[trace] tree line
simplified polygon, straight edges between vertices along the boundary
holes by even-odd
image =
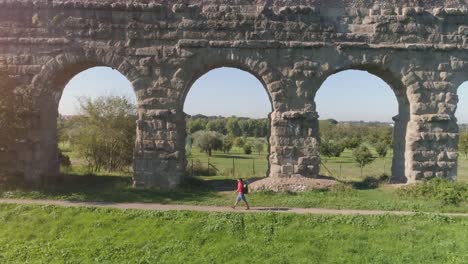
[[[198,115],[187,118],[187,132],[190,136],[198,131],[210,131],[217,132],[223,135],[230,135],[234,137],[249,137],[264,138],[268,136],[270,132],[270,128],[269,119],[266,118],[262,119],[255,119],[239,117],[209,117],[201,115]]]

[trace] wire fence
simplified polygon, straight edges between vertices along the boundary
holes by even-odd
[[[215,158],[209,158],[203,159],[192,158],[188,160],[188,174],[191,176],[223,176],[235,178],[242,177],[242,178],[261,177],[265,177],[267,172],[268,164],[266,160],[262,160],[258,158],[235,158],[237,157],[219,159]]]

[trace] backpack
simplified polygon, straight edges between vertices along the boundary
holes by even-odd
[[[249,188],[247,183],[244,183],[243,186],[243,194],[248,194],[249,192]]]

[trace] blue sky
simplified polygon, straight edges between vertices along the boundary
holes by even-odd
[[[320,88],[316,97],[317,110],[321,119],[333,118],[342,121],[358,120],[391,122],[393,116],[397,115],[398,111],[396,98],[390,87],[381,79],[366,72],[350,70],[338,73],[329,77]],[[220,68],[211,71],[204,75],[196,81],[190,90],[184,105],[184,111],[189,114],[197,114],[231,116],[233,115],[257,118],[265,118],[271,110],[271,105],[266,92],[261,83],[252,75],[246,72],[231,68]],[[83,72],[75,76],[66,86],[59,107],[59,113],[67,115],[76,114],[78,107],[77,98],[82,96],[95,97],[106,95],[120,95],[135,100],[135,96],[130,82],[118,72],[106,67],[96,67]],[[468,81],[459,88],[460,103],[457,112],[459,123],[468,123]]]

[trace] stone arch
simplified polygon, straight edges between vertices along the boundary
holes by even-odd
[[[269,64],[270,63],[257,55],[259,54],[244,54],[233,50],[218,49],[214,50],[206,50],[198,53],[196,57],[192,58],[177,70],[173,76],[171,81],[174,87],[180,91],[180,96],[178,100],[177,108],[182,109],[187,95],[193,84],[197,80],[202,76],[212,70],[224,67],[235,68],[246,72],[256,77],[261,82],[267,93],[273,109],[277,109],[278,107],[273,86],[273,84],[281,79],[281,74]]]
[[[57,151],[57,128],[58,106],[64,89],[67,83],[75,76],[83,71],[91,68],[100,66],[109,67],[117,70],[133,84],[138,76],[134,66],[124,58],[112,52],[108,52],[101,50],[91,52],[71,53],[61,54],[49,60],[43,67],[40,73],[33,78],[32,87],[35,94],[38,116],[38,126],[41,144],[35,149],[37,160],[31,161],[35,163],[35,170],[43,173],[33,176],[38,180],[53,177],[59,174],[59,167]],[[136,86],[132,88],[137,92]],[[138,93],[137,94],[137,102],[139,102]]]
[[[400,183],[406,183],[410,177],[410,172],[406,164],[407,162],[406,154],[407,150],[407,129],[410,118],[410,104],[406,92],[406,88],[401,79],[402,79],[390,69],[384,67],[380,64],[355,64],[351,63],[347,65],[336,67],[324,73],[319,83],[320,83],[319,87],[314,93],[314,105],[316,93],[327,79],[331,76],[347,70],[357,70],[366,72],[381,79],[390,86],[396,97],[398,104],[398,115],[393,117],[394,123],[395,121],[393,132],[393,150],[392,173],[391,178],[393,182]]]
[[[62,92],[67,82],[79,73],[90,68],[102,66],[109,67],[118,71],[128,79],[132,83],[139,77],[136,68],[125,58],[114,53],[100,50],[97,50],[93,52],[71,53],[61,54],[49,60],[42,68],[41,72],[34,77],[32,84],[36,92],[39,97],[46,95],[51,92]]]
[[[177,102],[177,113],[183,113],[183,109],[186,98],[189,91],[192,87],[195,81],[210,71],[216,69],[225,67],[234,68],[244,71],[249,74],[253,75],[262,85],[267,93],[272,110],[268,115],[271,127],[273,123],[272,117],[272,113],[280,108],[282,103],[279,103],[274,90],[274,83],[279,81],[281,77],[280,73],[275,70],[269,63],[256,55],[248,54],[239,54],[233,50],[218,49],[211,51],[204,51],[200,53],[194,58],[188,61],[185,66],[178,69],[173,76],[171,81],[174,87],[180,91],[180,96]],[[269,136],[267,153],[269,153],[267,157],[268,163],[267,175],[270,175],[270,170],[271,164],[270,160],[271,152],[271,133]],[[185,120],[180,122],[182,124],[178,129],[179,133],[183,134],[185,140],[186,132]],[[183,155],[185,160],[185,148],[181,148],[180,151]],[[181,146],[184,144],[178,144]]]

